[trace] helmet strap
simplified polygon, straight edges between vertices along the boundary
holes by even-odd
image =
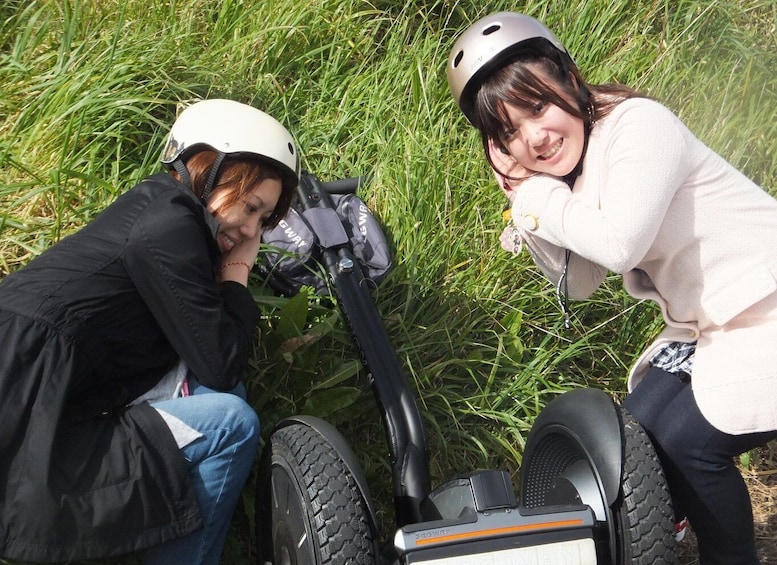
[[[210,170],[210,173],[201,197],[202,202],[206,204],[208,200],[213,187],[215,183],[218,171],[225,156],[225,153],[218,151]]]
[[[191,178],[188,170],[181,159],[177,158],[172,164],[175,170],[178,174],[182,182],[187,185],[191,186]]]

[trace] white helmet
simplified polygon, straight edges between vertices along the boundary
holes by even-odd
[[[235,101],[222,99],[211,99],[197,102],[186,108],[177,118],[170,131],[167,142],[161,156],[161,162],[172,168],[178,159],[182,159],[195,150],[207,147],[225,155],[239,154],[257,157],[275,166],[281,172],[284,186],[296,187],[299,180],[299,158],[294,140],[288,130],[271,116],[255,108]]]
[[[549,29],[537,20],[527,15],[511,12],[499,12],[487,16],[475,22],[458,38],[451,51],[447,67],[447,76],[450,89],[457,104],[468,119],[472,122],[473,99],[479,86],[488,74],[508,62],[519,46],[530,40],[543,38],[564,55],[568,56],[567,50]]]

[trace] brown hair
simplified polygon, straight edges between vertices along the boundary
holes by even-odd
[[[223,160],[218,170],[213,190],[217,188],[225,189],[225,198],[215,213],[235,203],[252,190],[260,183],[268,179],[273,179],[281,181],[282,185],[281,195],[272,213],[262,224],[263,228],[274,228],[287,213],[294,195],[294,190],[283,181],[283,177],[279,169],[265,161],[252,157],[226,156]],[[191,189],[198,198],[202,198],[212,167],[217,156],[216,151],[206,149],[195,153],[186,159],[185,164],[191,178]],[[176,171],[170,172],[180,182],[180,177]]]
[[[499,142],[503,138],[506,128],[510,126],[505,103],[511,104],[523,109],[531,109],[541,102],[552,103],[571,115],[583,120],[586,125],[586,140],[594,122],[606,116],[624,99],[644,96],[632,88],[618,84],[594,85],[586,83],[577,67],[569,56],[541,42],[529,41],[525,48],[517,52],[510,62],[498,69],[482,82],[474,97],[474,122],[480,133],[485,153],[490,165],[496,169],[490,158],[488,147],[489,138]]]

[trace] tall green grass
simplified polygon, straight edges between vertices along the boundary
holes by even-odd
[[[525,437],[536,415],[553,396],[572,387],[595,386],[621,397],[628,364],[660,327],[655,309],[627,298],[615,276],[589,301],[575,304],[572,329],[564,330],[553,291],[525,256],[515,258],[498,249],[502,203],[480,153],[478,138],[455,108],[447,90],[444,68],[452,40],[473,20],[497,9],[518,9],[542,19],[554,29],[593,82],[621,81],[639,88],[671,106],[702,139],[771,192],[777,177],[777,32],[777,8],[772,0],[588,0],[511,2],[436,0],[321,0],[306,2],[224,0],[220,2],[128,0],[6,1],[0,9],[0,276],[19,268],[57,240],[81,227],[120,193],[159,168],[157,157],[179,102],[202,97],[229,97],[261,107],[286,123],[300,142],[304,167],[324,179],[373,173],[374,181],[362,194],[384,225],[395,254],[396,267],[376,294],[378,306],[419,401],[428,430],[434,484],[464,469],[496,465],[517,474]],[[273,297],[257,279],[252,287],[265,315],[249,382],[252,401],[268,430],[283,415],[304,412],[325,416],[355,441],[388,530],[391,524],[390,485],[382,426],[350,337],[334,305],[305,296],[292,300]],[[228,550],[227,563],[241,563],[249,559],[252,490],[249,486]]]

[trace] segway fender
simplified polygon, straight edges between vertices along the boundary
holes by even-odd
[[[320,435],[329,443],[346,466],[354,478],[367,506],[370,518],[373,526],[377,526],[376,514],[365,476],[356,456],[347,441],[333,425],[322,419],[308,415],[294,415],[281,420],[273,429],[278,429],[289,425],[300,424],[309,427]]]
[[[540,413],[530,431],[524,456],[524,466],[531,460],[532,454],[543,438],[551,434],[562,433],[573,439],[587,454],[601,483],[608,507],[612,505],[619,495],[623,462],[623,439],[620,420],[613,400],[603,391],[596,389],[573,389],[552,400]]]

